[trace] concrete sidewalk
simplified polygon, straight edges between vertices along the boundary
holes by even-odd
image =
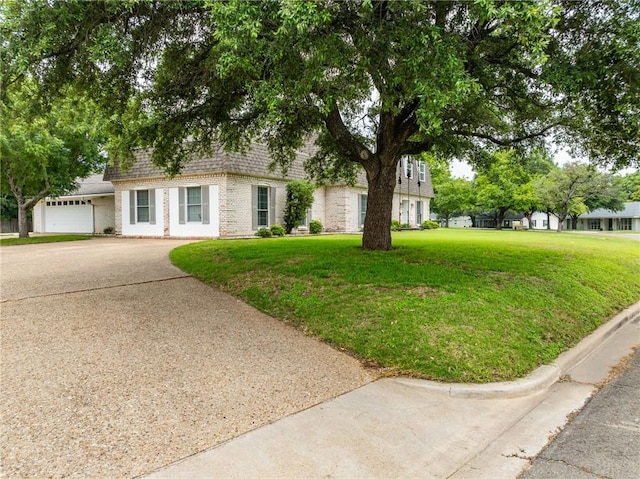
[[[378,380],[341,396],[246,434],[148,475],[147,479],[173,478],[254,477],[287,478],[301,477],[396,478],[405,477],[469,479],[495,478],[516,478],[576,411],[580,410],[612,369],[640,343],[640,303],[610,321],[553,364],[542,368],[523,381],[475,387],[448,385],[399,378]]]

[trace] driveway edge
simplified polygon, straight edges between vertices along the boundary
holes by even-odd
[[[544,391],[556,382],[569,371],[593,352],[608,338],[617,332],[620,328],[640,315],[640,302],[637,302],[616,315],[582,340],[573,348],[559,355],[557,359],[549,365],[543,365],[539,367],[526,377],[514,381],[483,384],[446,383],[410,378],[395,378],[394,381],[409,386],[423,389],[451,397],[475,399],[503,399],[523,397]]]

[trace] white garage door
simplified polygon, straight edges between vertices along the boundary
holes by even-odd
[[[56,205],[47,205],[44,212],[45,226],[45,232],[68,233],[93,233],[93,210],[92,205],[88,204],[83,205],[69,204],[64,205],[62,201],[58,201]]]

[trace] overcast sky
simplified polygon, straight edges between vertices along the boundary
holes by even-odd
[[[450,164],[451,173],[455,177],[460,177],[468,179],[472,179],[475,175],[470,165],[464,161],[454,160]],[[559,165],[562,165],[570,161],[575,161],[565,150],[560,150],[554,154],[554,162]],[[637,171],[637,168],[627,168],[616,173],[624,175]]]

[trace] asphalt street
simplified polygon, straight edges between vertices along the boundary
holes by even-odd
[[[585,407],[548,447],[543,450],[534,461],[532,467],[522,475],[520,479],[553,479],[557,478],[572,479],[637,479],[640,475],[640,350],[638,350],[625,369],[594,396]]]

